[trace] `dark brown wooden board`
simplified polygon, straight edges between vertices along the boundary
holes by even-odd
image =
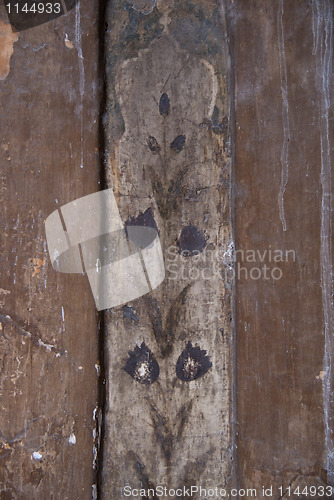
[[[132,0],[102,2],[83,0],[63,16],[14,34],[0,5],[0,98],[2,115],[0,141],[1,262],[0,301],[1,406],[0,429],[0,500],[120,498],[122,487],[185,486],[256,488],[256,498],[292,499],[287,488],[333,485],[333,283],[332,279],[333,217],[332,163],[333,159],[333,0],[204,0]],[[202,272],[208,263],[187,257],[168,269],[164,284],[147,295],[118,308],[98,314],[86,276],[58,273],[51,267],[46,244],[44,220],[61,205],[112,186],[123,222],[157,226],[165,255],[173,258],[188,245],[204,253],[220,249],[220,279],[190,279],[189,270]],[[141,384],[131,364],[143,341],[150,350],[152,366],[159,362],[159,375],[153,384]],[[188,352],[200,354],[203,376],[188,382],[180,364]],[[254,498],[253,494],[241,491],[238,498]],[[159,95],[155,92],[159,78],[164,79]],[[178,280],[171,279],[175,272],[189,276]],[[272,496],[263,494],[262,487],[273,488]]]
[[[333,413],[332,401],[333,315],[331,262],[332,258],[333,187],[331,183],[333,154],[333,76],[332,71],[333,3],[329,1],[259,1],[230,2],[231,31],[233,40],[233,66],[235,74],[235,148],[234,199],[236,247],[244,251],[253,250],[262,252],[294,250],[295,255],[276,263],[267,256],[264,261],[248,262],[239,255],[240,266],[250,273],[253,268],[267,266],[272,270],[277,266],[282,272],[282,279],[245,279],[245,270],[236,282],[236,352],[238,436],[238,479],[242,488],[274,485],[273,499],[281,498],[277,488],[317,485],[331,483],[326,470],[333,470],[328,457],[332,451]]]
[[[40,498],[78,500],[91,498],[93,485],[96,481],[96,471],[93,467],[94,427],[93,413],[98,401],[98,376],[95,366],[98,362],[98,319],[86,276],[60,274],[52,269],[47,250],[44,222],[48,215],[62,205],[79,197],[99,190],[99,117],[100,91],[98,75],[99,67],[98,2],[82,1],[80,7],[53,21],[6,37],[1,48],[10,52],[13,36],[16,40],[10,62],[6,59],[0,80],[1,120],[0,149],[1,189],[1,278],[0,285],[1,413],[0,436],[0,496],[2,500]],[[1,21],[0,30],[9,34],[10,26]]]
[[[224,4],[217,1],[183,1],[158,1],[155,8],[149,8],[149,2],[112,2],[107,12],[109,30],[106,35],[107,100],[106,141],[108,153],[107,175],[108,185],[114,190],[123,220],[130,224],[153,226],[158,229],[164,255],[166,276],[163,284],[145,296],[106,313],[106,359],[107,389],[102,498],[114,498],[142,487],[147,498],[153,498],[147,491],[148,487],[187,488],[203,485],[229,489],[233,466],[233,434],[231,430],[232,282],[228,274],[232,236],[230,195],[231,191],[229,57],[226,33]],[[146,384],[140,374],[147,356],[156,375]],[[193,363],[195,377],[188,377],[185,367]],[[199,492],[194,491],[191,498],[199,498]]]

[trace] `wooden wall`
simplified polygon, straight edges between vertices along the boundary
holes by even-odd
[[[333,112],[333,2],[329,0],[204,0],[143,0],[102,2],[82,0],[64,16],[17,33],[11,30],[2,4],[0,11],[0,98],[2,115],[0,141],[1,206],[0,327],[1,374],[0,461],[0,500],[42,498],[61,499],[120,498],[123,486],[186,486],[256,488],[256,498],[290,499],[288,488],[332,485],[334,470],[332,374],[333,340],[332,222],[333,212],[332,162]],[[220,249],[219,279],[171,281],[169,275],[159,290],[119,308],[97,313],[86,275],[61,274],[52,269],[48,254],[44,226],[46,217],[65,203],[112,186],[124,221],[158,227],[165,254],[172,245],[179,251],[186,243],[204,255],[206,250]],[[124,368],[129,354],[144,341],[160,365],[160,380],[149,386],[140,385]],[[175,371],[178,357],[189,341],[205,352],[207,372],[197,380],[182,382]],[[160,95],[148,96],[158,85],[160,77],[166,84],[159,89],[170,97],[170,115],[159,108]],[[162,171],[147,143],[146,134],[162,142]],[[167,79],[179,64],[185,72],[178,85]],[[168,146],[181,134],[186,139],[178,154]],[[263,496],[262,487],[273,488],[272,495]],[[255,498],[242,492],[239,498]],[[188,269],[192,260],[181,263]]]
[[[1,442],[0,499],[32,498],[75,499],[90,498],[96,474],[93,468],[93,412],[98,402],[98,378],[95,366],[98,362],[98,318],[87,280],[82,276],[57,273],[52,269],[47,251],[44,224],[46,217],[61,205],[99,189],[99,138],[98,134],[100,91],[98,76],[99,50],[97,2],[84,1],[66,16],[16,34],[9,74],[0,81],[1,118],[1,294]],[[1,46],[2,51],[10,50],[13,41],[6,37]],[[2,22],[1,29],[6,30]]]

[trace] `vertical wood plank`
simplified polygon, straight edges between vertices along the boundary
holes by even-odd
[[[226,37],[224,3],[213,1],[198,2],[188,1],[129,2],[118,1],[111,3],[107,15],[109,30],[106,37],[108,107],[106,132],[109,156],[107,175],[109,184],[114,190],[123,219],[128,225],[151,226],[158,229],[165,257],[166,278],[161,286],[147,295],[106,314],[107,338],[107,370],[108,378],[102,498],[117,498],[126,488],[143,488],[147,498],[154,498],[146,489],[163,485],[172,488],[196,486],[223,487],[229,483],[232,466],[231,406],[231,288],[229,251],[232,243],[230,192],[231,168],[229,134],[230,101],[229,96],[229,58]],[[193,491],[192,498],[199,498],[199,492]]]
[[[98,397],[98,377],[94,366],[98,361],[98,334],[95,307],[86,278],[80,275],[63,275],[52,270],[47,251],[44,223],[47,216],[60,206],[81,196],[99,190],[98,116],[100,93],[98,81],[98,2],[83,0],[65,16],[10,36],[11,30],[5,19],[0,24],[1,34],[6,33],[2,54],[13,49],[11,60],[7,59],[0,83],[0,97],[2,114],[0,147],[1,175],[0,199],[1,207],[1,257],[0,308],[1,393],[0,456],[0,497],[5,500],[21,498],[78,499],[91,498],[96,473],[93,469],[93,413]]]
[[[333,304],[328,294],[332,287],[332,206],[331,169],[332,153],[330,149],[333,125],[329,117],[332,113],[332,69],[332,2],[274,1],[231,2],[230,16],[233,36],[233,66],[235,70],[236,92],[235,225],[237,249],[244,252],[238,255],[236,266],[240,267],[240,278],[236,282],[238,433],[239,482],[242,487],[258,487],[274,485],[273,498],[287,498],[284,493],[289,485],[293,487],[326,484],[331,467],[328,456],[332,433],[332,416],[326,419],[326,409],[331,412],[329,389],[332,385],[331,375],[332,341],[328,342],[332,334]],[[327,365],[324,361],[325,350],[329,347]],[[263,270],[259,278],[257,268]],[[277,490],[283,486],[283,495]],[[268,268],[264,277],[264,264]]]

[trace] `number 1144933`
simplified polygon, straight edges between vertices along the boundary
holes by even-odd
[[[301,497],[305,499],[315,497],[333,498],[334,489],[330,486],[324,486],[320,485],[318,486],[307,486],[303,487],[299,486],[295,487],[287,486],[289,487],[285,488],[281,485],[278,489],[281,496],[285,498],[290,498]]]
[[[29,3],[25,3],[19,2],[15,4],[9,4],[11,3],[6,4],[7,10],[9,14],[31,13],[38,14],[60,14],[61,10],[61,5],[59,2],[53,3],[52,2],[46,3],[39,2]]]

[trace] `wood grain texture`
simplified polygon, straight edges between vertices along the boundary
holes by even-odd
[[[222,275],[228,266],[224,260],[231,242],[230,174],[231,170],[228,126],[230,113],[229,85],[229,55],[224,39],[226,34],[224,6],[222,2],[158,2],[151,13],[142,12],[136,2],[128,5],[115,1],[108,10],[107,57],[108,124],[106,129],[109,158],[107,178],[115,193],[123,220],[129,224],[148,225],[158,228],[165,258],[166,278],[160,287],[144,297],[106,313],[108,381],[104,453],[103,498],[116,498],[125,486],[146,488],[161,485],[176,487],[204,484],[222,487],[229,483],[233,458],[230,423],[231,413],[231,280]]]
[[[98,334],[95,307],[86,278],[82,276],[58,274],[52,269],[47,252],[44,221],[53,210],[69,201],[99,189],[98,116],[99,109],[98,66],[98,21],[97,2],[82,1],[80,7],[49,23],[16,34],[8,75],[0,81],[0,97],[2,114],[0,148],[1,181],[0,192],[1,214],[0,348],[1,354],[0,492],[1,500],[34,498],[77,499],[90,498],[96,473],[93,469],[93,413],[98,397],[98,377],[94,366],[98,361]],[[84,60],[79,59],[81,49]]]
[[[120,498],[125,486],[148,489],[161,485],[173,488],[185,486],[257,488],[257,498],[263,499],[262,486],[273,487],[273,500],[287,499],[286,487],[333,485],[333,374],[332,184],[333,90],[332,80],[333,8],[332,0],[252,0],[114,0],[107,3],[102,24],[100,3],[83,0],[65,16],[16,34],[12,32],[0,7],[0,97],[2,116],[0,142],[1,261],[0,304],[1,406],[0,441],[0,500],[43,498],[75,500]],[[107,187],[113,189],[124,224],[157,228],[164,253],[166,273],[164,284],[143,297],[98,315],[86,276],[55,273],[48,258],[43,222],[51,212],[68,202]]]
[[[327,135],[324,120],[333,114],[332,104],[324,104],[324,74],[332,83],[331,62],[331,2],[311,2],[263,1],[231,3],[229,12],[233,37],[233,66],[235,70],[236,133],[235,184],[235,222],[236,248],[267,253],[263,261],[248,262],[239,255],[238,262],[248,273],[248,280],[243,270],[236,284],[236,331],[238,342],[237,354],[238,438],[239,481],[242,486],[274,485],[275,499],[280,498],[277,487],[327,484],[330,469],[326,433],[332,434],[332,415],[327,432],[323,389],[324,377],[332,385],[330,367],[325,365],[325,331],[332,331],[331,321],[326,329],[325,309],[329,308],[332,322],[333,304],[328,295],[324,304],[323,255],[322,248],[324,244],[328,257],[326,279],[332,285],[332,271],[328,265],[332,256],[332,189],[330,185],[332,153],[324,159],[325,149],[333,136],[333,121],[327,120]],[[250,279],[249,274],[254,267],[262,268],[265,263],[271,270],[277,266],[282,272],[281,279]],[[295,252],[279,263],[269,259],[269,249]],[[327,96],[332,97],[332,84],[327,82]],[[323,231],[323,216],[328,226]],[[331,346],[328,359],[333,359]],[[326,185],[322,180],[325,169]]]

